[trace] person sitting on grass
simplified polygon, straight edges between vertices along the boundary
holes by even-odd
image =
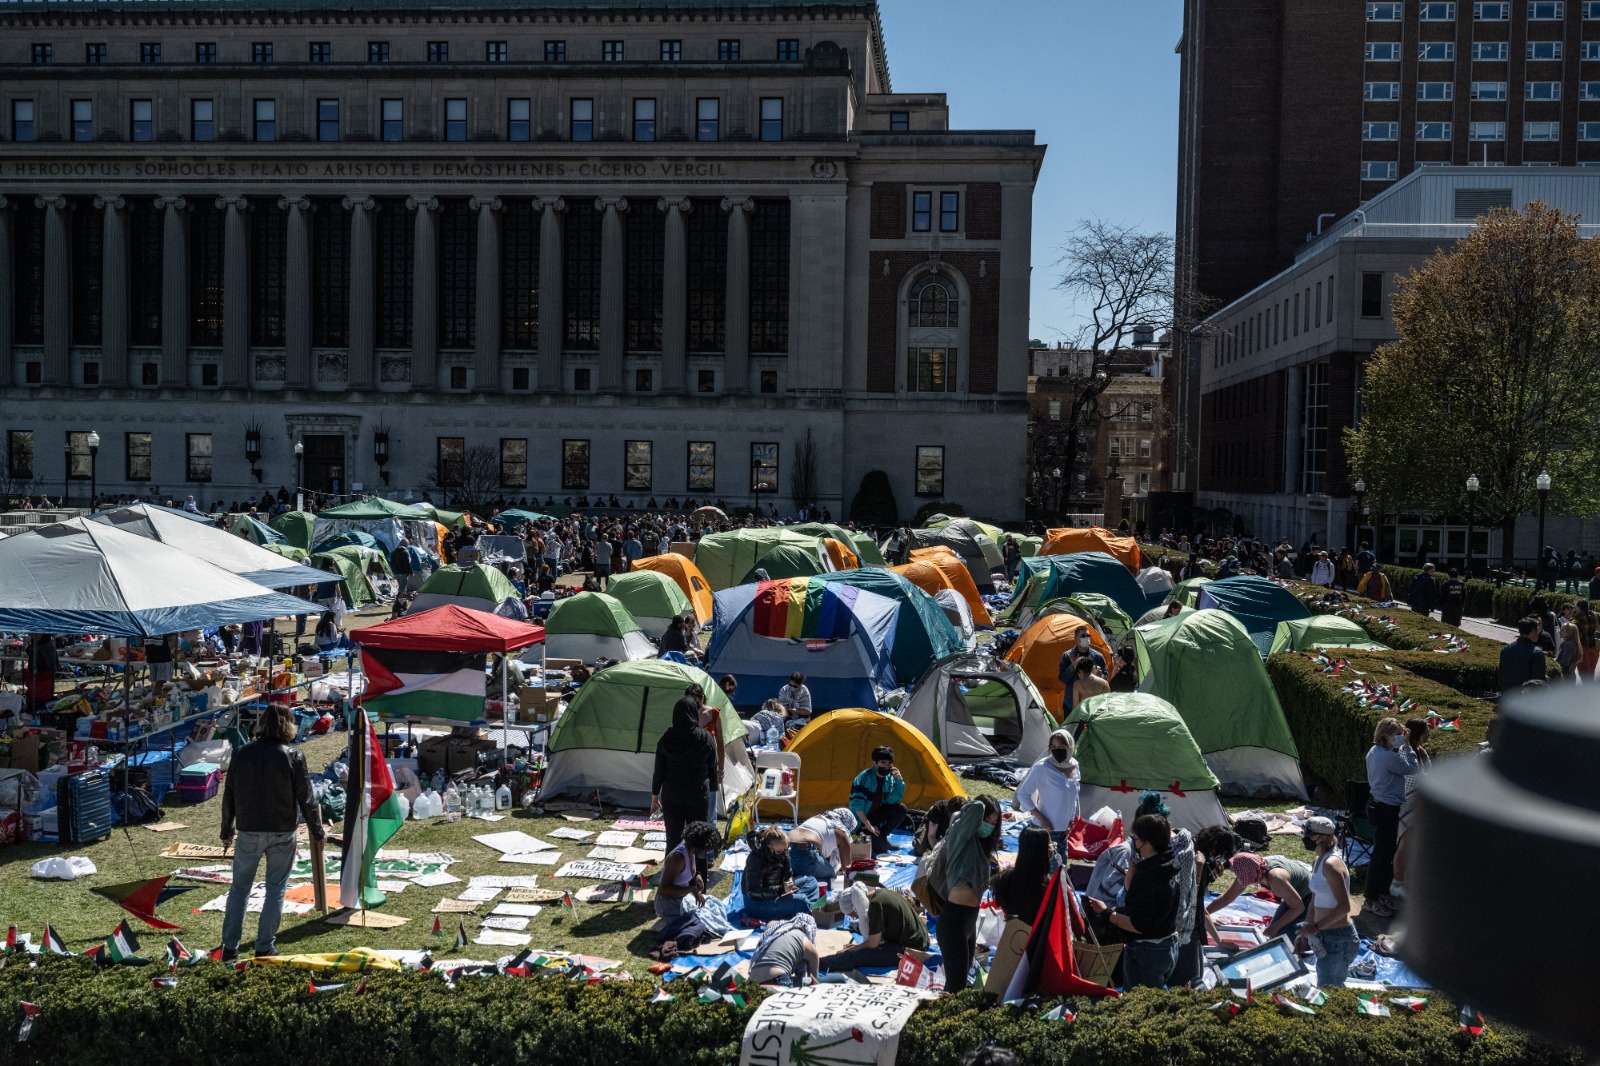
[[[947,832],[952,819],[967,801],[965,796],[954,796],[936,802],[929,808],[923,823],[916,831],[913,840],[913,852],[918,858],[932,851],[942,837]]]
[[[912,903],[896,890],[859,884],[850,885],[839,897],[840,910],[847,916],[856,920],[864,937],[863,943],[820,960],[821,971],[841,973],[861,969],[894,969],[906,950],[927,951],[930,945],[930,938],[925,924]]]
[[[697,856],[714,850],[720,841],[720,834],[714,826],[704,821],[693,821],[684,827],[681,841],[665,858],[654,900],[655,913],[660,917],[677,918],[683,911],[685,898],[693,897],[694,906],[703,906],[705,901],[705,880]]]
[[[812,876],[821,884],[828,884],[851,863],[851,834],[856,824],[854,813],[847,808],[835,808],[807,819],[787,834],[790,845],[790,857],[793,870],[798,873]]]
[[[818,899],[818,884],[816,878],[804,875],[794,876],[790,862],[788,837],[783,830],[774,826],[768,826],[762,830],[746,862],[742,883],[746,914],[757,921],[770,921],[809,912]]]
[[[870,837],[873,857],[891,850],[889,835],[898,829],[907,817],[907,809],[902,802],[907,785],[894,763],[894,750],[887,746],[879,746],[872,751],[873,766],[856,776],[851,787],[849,806],[861,828]]]

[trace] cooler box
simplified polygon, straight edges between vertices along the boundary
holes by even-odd
[[[189,804],[200,803],[216,796],[220,786],[222,772],[219,764],[207,762],[196,762],[180,771],[176,788],[180,798]]]

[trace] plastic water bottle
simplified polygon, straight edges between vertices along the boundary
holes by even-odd
[[[438,794],[442,795],[445,790],[446,784],[446,779],[445,774],[442,768],[438,768],[434,773],[431,782],[432,791]]]
[[[767,745],[776,748],[779,743],[779,734],[776,726],[768,725],[765,740]]]
[[[494,810],[499,811],[505,811],[510,809],[512,805],[512,793],[508,784],[502,784],[495,794]]]
[[[461,796],[454,784],[450,784],[443,795],[443,810],[448,821],[453,822],[459,821],[462,815],[462,803]]]

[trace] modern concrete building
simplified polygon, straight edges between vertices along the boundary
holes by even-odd
[[[370,0],[355,7],[312,0],[41,0],[0,3],[0,313],[0,404],[12,481],[89,477],[88,432],[100,435],[94,473],[100,490],[239,498],[297,480],[295,443],[303,445],[303,485],[320,491],[403,491],[453,479],[490,448],[507,497],[612,494],[788,504],[798,444],[812,433],[820,504],[841,515],[866,471],[885,469],[898,496],[955,499],[977,513],[1020,516],[1024,496],[1031,197],[1044,150],[1029,131],[951,131],[943,94],[894,94],[875,2],[667,0],[649,4],[539,0]]]

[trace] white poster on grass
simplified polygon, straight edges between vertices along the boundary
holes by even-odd
[[[740,1066],[894,1066],[900,1032],[922,999],[914,990],[890,985],[823,984],[774,992],[759,1005],[746,1027],[741,1049]]]

